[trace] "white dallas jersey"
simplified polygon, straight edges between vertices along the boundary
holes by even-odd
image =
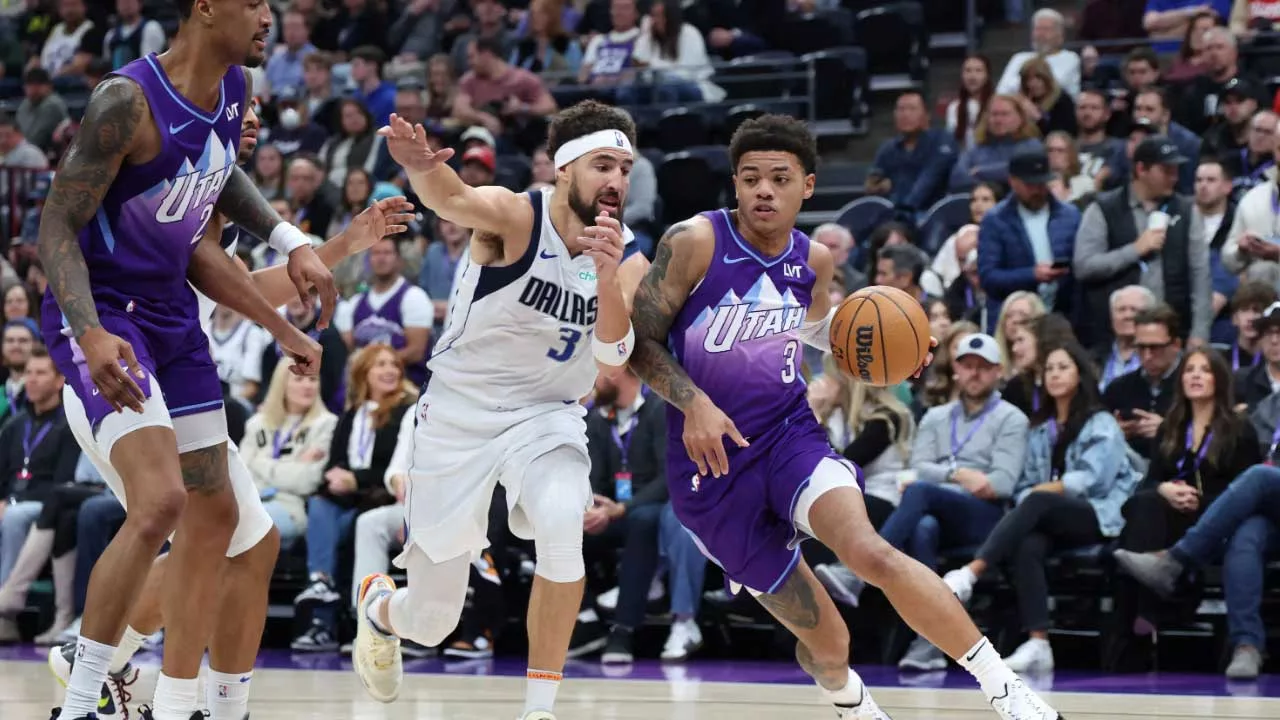
[[[216,303],[192,285],[192,289],[196,296],[198,303],[198,315],[202,328],[212,344],[214,342],[211,332],[212,318]],[[239,228],[228,222],[223,229],[221,243],[228,256],[234,258],[238,244],[239,234]]]
[[[509,266],[491,267],[474,264],[468,252],[454,284],[446,325],[428,364],[432,374],[427,393],[438,387],[482,408],[498,411],[516,410],[547,403],[576,403],[592,390],[597,373],[590,343],[598,312],[595,264],[585,253],[573,258],[552,224],[549,211],[553,189],[528,192],[534,211],[533,236],[524,254]]]

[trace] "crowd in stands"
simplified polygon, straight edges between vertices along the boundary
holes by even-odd
[[[1079,16],[1077,38],[1099,44],[1070,50],[1066,17],[1044,8],[1029,17],[1030,46],[999,69],[979,53],[965,58],[955,84],[936,97],[908,89],[894,104],[895,136],[881,144],[859,192],[892,206],[882,223],[823,223],[810,233],[836,258],[835,302],[869,283],[894,286],[918,297],[941,344],[925,377],[888,389],[853,383],[811,347],[804,355],[811,403],[837,450],[864,469],[868,514],[886,540],[931,568],[967,603],[1001,576],[1013,587],[1021,642],[1009,662],[1018,671],[1052,670],[1050,566],[1065,554],[1096,558],[1118,551],[1107,666],[1185,615],[1206,568],[1222,564],[1232,678],[1256,677],[1264,661],[1265,562],[1280,554],[1276,458],[1280,427],[1280,207],[1276,192],[1280,138],[1267,80],[1241,63],[1240,44],[1266,42],[1277,3],[1088,0]],[[719,63],[781,46],[780,20],[835,8],[823,0],[413,0],[296,1],[277,5],[268,63],[253,73],[263,127],[249,171],[278,211],[320,241],[341,231],[373,200],[412,191],[376,132],[392,112],[425,125],[436,147],[452,146],[464,182],[538,192],[554,184],[555,172],[542,144],[546,116],[569,99],[590,95],[628,106],[643,128],[652,124],[654,103],[718,103],[726,97]],[[415,402],[433,343],[448,320],[448,300],[470,233],[421,209],[417,224],[334,269],[345,298],[330,329],[316,330],[318,310],[294,301],[280,311],[324,347],[320,378],[294,377],[266,332],[222,307],[208,323],[233,435],[282,537],[281,578],[293,566],[296,652],[336,652],[347,638],[353,579],[388,569],[401,544]],[[28,591],[51,559],[56,612],[38,642],[75,632],[90,569],[123,519],[123,509],[77,450],[59,410],[61,381],[40,344],[37,322],[45,281],[33,248],[49,177],[90,91],[104,74],[165,45],[177,22],[168,3],[117,0],[113,9],[74,0],[30,0],[0,14],[0,46],[9,52],[0,84],[14,111],[0,117],[0,165],[10,206],[0,217],[10,242],[0,273],[4,285],[0,451],[0,642],[18,641]],[[570,655],[629,663],[646,617],[671,619],[662,660],[683,661],[703,645],[704,598],[719,598],[718,575],[680,526],[667,500],[664,402],[630,376],[596,382],[587,421],[595,505],[584,518],[589,583]],[[511,587],[529,580],[532,550],[508,533],[501,487],[490,511],[490,548],[474,559],[467,607],[457,632],[439,648],[406,647],[406,654],[487,659],[509,624]],[[655,165],[643,134],[624,217],[647,254],[665,226]],[[814,543],[804,553],[834,597],[852,608],[864,605],[864,583]],[[945,668],[943,653],[918,637],[896,661],[914,671]],[[238,252],[251,269],[281,262],[265,244],[242,234]],[[1149,34],[1159,41],[1120,49],[1103,41]],[[953,222],[928,222],[941,202],[961,208]],[[1025,2],[1006,0],[1005,19],[1025,22]]]

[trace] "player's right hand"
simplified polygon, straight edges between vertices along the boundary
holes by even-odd
[[[355,216],[341,235],[347,243],[346,254],[350,255],[369,249],[378,240],[384,237],[398,235],[407,231],[409,222],[415,220],[414,205],[403,196],[397,196],[377,201]]]
[[[439,167],[452,157],[455,152],[449,147],[434,153],[428,144],[426,131],[422,124],[412,125],[393,112],[387,126],[379,129],[376,133],[386,139],[386,143],[389,153],[396,162],[407,170],[417,172],[429,172]]]
[[[145,378],[144,373],[129,342],[98,327],[85,332],[77,341],[90,373],[90,377],[101,395],[117,413],[127,407],[141,414],[146,397],[134,378]],[[122,359],[127,368],[121,366]]]
[[[729,467],[723,438],[726,434],[741,448],[750,446],[730,418],[705,395],[701,395],[686,411],[683,438],[687,454],[695,463],[701,476],[713,475],[718,478],[728,473]]]
[[[291,325],[289,331],[286,336],[276,338],[283,353],[294,361],[289,370],[298,376],[316,376],[319,371],[321,359],[322,349],[318,342]]]

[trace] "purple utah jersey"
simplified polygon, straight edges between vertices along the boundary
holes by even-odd
[[[704,553],[723,568],[728,579],[761,592],[773,592],[787,580],[799,559],[798,534],[792,520],[795,504],[819,462],[825,458],[840,460],[810,408],[801,371],[802,349],[798,334],[810,306],[816,276],[808,263],[810,239],[795,229],[783,253],[768,259],[740,236],[728,209],[702,214],[714,226],[715,248],[707,273],[688,298],[669,331],[668,347],[696,385],[730,418],[751,446],[742,449],[726,438],[730,474],[719,478],[698,476],[696,466],[683,449],[684,415],[672,406],[668,411],[668,481],[673,507],[682,524],[693,534]]]
[[[104,329],[130,342],[141,365],[158,379],[172,417],[220,408],[222,392],[199,317],[197,298],[186,278],[190,259],[208,224],[237,159],[246,87],[243,68],[232,66],[222,78],[219,105],[208,113],[177,93],[154,54],[134,61],[112,74],[132,79],[144,94],[162,143],[157,157],[141,165],[122,164],[96,215],[79,234],[79,243],[88,268],[93,296]],[[95,425],[112,410],[94,388],[82,352],[68,330],[51,290],[42,301],[42,330],[52,358],[85,405],[91,424]],[[149,398],[151,382],[135,379]]]

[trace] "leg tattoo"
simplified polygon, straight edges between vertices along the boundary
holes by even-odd
[[[185,487],[190,492],[206,496],[214,495],[224,489],[228,481],[226,450],[225,443],[184,453],[180,457],[180,461]]]
[[[785,585],[775,593],[760,595],[757,600],[777,618],[800,630],[811,630],[818,627],[820,616],[819,606],[813,589],[800,573],[794,573]]]

